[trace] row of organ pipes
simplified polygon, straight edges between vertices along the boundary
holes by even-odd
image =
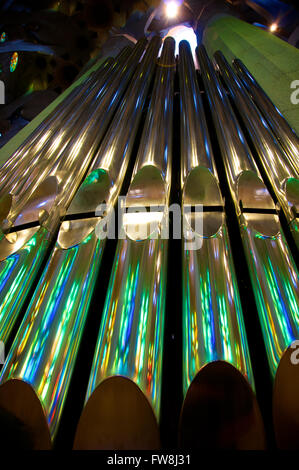
[[[103,311],[97,311],[98,333],[92,363],[83,365],[90,370],[85,399],[73,442],[74,449],[158,449],[161,445],[159,427],[162,401],[165,318],[173,313],[167,295],[168,267],[169,240],[161,235],[167,221],[172,187],[174,155],[180,155],[180,199],[184,221],[198,249],[188,249],[185,239],[175,257],[181,258],[182,278],[181,292],[182,372],[178,366],[183,394],[177,432],[179,446],[185,448],[263,449],[267,447],[263,418],[256,395],[253,371],[238,283],[220,180],[225,180],[233,206],[249,274],[257,313],[273,389],[273,421],[276,443],[280,447],[299,447],[299,367],[290,360],[299,336],[298,271],[295,259],[299,244],[299,184],[298,173],[299,139],[239,58],[230,65],[220,51],[210,60],[203,45],[196,48],[198,71],[188,42],[181,41],[176,59],[174,39],[166,37],[160,55],[161,39],[155,36],[150,42],[142,38],[133,48],[125,47],[116,58],[108,58],[65,98],[6,161],[0,169],[0,341],[10,345],[0,376],[0,408],[20,421],[33,449],[51,449],[54,445],[66,402],[71,399],[70,385],[76,362],[80,360],[80,348],[91,300],[95,293],[103,298]],[[136,155],[131,178],[124,200],[123,236],[118,240],[107,291],[101,291],[99,273],[107,239],[98,236],[114,209]],[[180,152],[174,148],[174,121],[178,119],[174,105],[176,79],[179,85]],[[218,146],[223,166],[220,171],[213,150],[214,139]],[[156,211],[138,212],[139,207],[157,207]],[[208,105],[210,116],[207,120],[203,97]],[[104,203],[105,211],[97,210]],[[195,210],[201,204],[203,212]]]

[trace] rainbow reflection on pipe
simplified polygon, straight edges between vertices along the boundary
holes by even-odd
[[[149,232],[150,224],[145,213],[132,213],[124,214],[124,224],[125,238],[119,241],[112,271],[98,338],[90,375],[85,404],[77,429],[74,445],[74,449],[86,449],[137,448],[142,449],[159,447],[159,436],[158,425],[161,396],[161,380],[166,289],[167,255],[167,241],[160,238],[161,222],[165,214],[160,212],[154,213],[156,233]],[[148,207],[152,204],[167,207],[169,196],[171,171],[173,92],[175,67],[174,56],[175,44],[173,38],[167,38],[164,44],[154,84],[153,92],[143,132],[131,183],[127,194],[125,208]],[[137,235],[137,228],[143,227],[142,235]]]
[[[219,448],[257,449],[266,446],[262,420],[255,395],[254,382],[241,305],[224,212],[224,203],[220,192],[218,178],[193,61],[190,47],[186,41],[180,43],[179,67],[181,100],[181,169],[182,203],[184,214],[190,230],[197,241],[198,249],[188,249],[184,244],[183,255],[183,383],[184,401],[181,413],[180,426],[180,444],[187,448],[206,448],[212,446]],[[204,212],[201,214],[185,212],[185,207],[198,205],[202,203]],[[203,218],[202,231],[198,230],[196,223],[199,217]],[[228,426],[232,427],[229,436],[226,430]],[[235,403],[234,396],[238,396],[238,407]]]

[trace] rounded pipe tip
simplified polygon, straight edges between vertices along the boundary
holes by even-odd
[[[276,372],[273,391],[273,414],[274,428],[277,446],[281,449],[299,450],[299,344],[296,352],[291,346],[286,350],[282,356]]]
[[[179,429],[179,443],[183,448],[196,449],[258,450],[264,449],[266,445],[264,426],[255,394],[245,377],[232,365],[224,361],[215,361],[204,366],[197,374],[189,387],[182,408]]]
[[[50,450],[52,447],[50,433],[46,418],[42,405],[37,396],[33,388],[27,383],[17,379],[13,379],[6,382],[0,386],[0,429],[4,431],[1,435],[1,444],[2,448],[9,448],[15,450]]]
[[[157,449],[160,447],[159,428],[154,412],[148,400],[137,385],[130,379],[120,376],[114,376],[106,379],[98,385],[89,398],[84,408],[78,424],[74,444],[74,450],[136,450]]]

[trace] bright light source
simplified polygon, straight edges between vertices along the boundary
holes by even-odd
[[[176,46],[175,53],[177,56],[179,53],[179,44],[182,40],[186,40],[189,42],[192,52],[196,67],[197,67],[197,61],[196,57],[195,50],[197,46],[197,38],[193,28],[185,26],[186,25],[179,25],[170,29],[164,39],[169,36],[174,38],[176,42]]]
[[[169,19],[173,19],[173,18],[177,17],[179,8],[179,4],[178,2],[173,0],[166,3],[166,14]]]
[[[278,25],[276,23],[272,23],[274,24],[271,24],[269,30],[271,31],[269,32],[273,32],[277,31]]]

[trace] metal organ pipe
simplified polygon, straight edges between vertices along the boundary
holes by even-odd
[[[285,239],[273,201],[261,177],[224,90],[220,83],[204,48],[201,46],[198,50],[198,57],[206,90],[209,100],[226,171],[227,177],[239,222],[242,241],[247,261],[270,369],[272,375],[275,380],[274,387],[274,418],[278,440],[285,445],[282,428],[298,429],[297,423],[299,414],[298,401],[293,392],[297,390],[298,374],[290,359],[293,341],[299,339],[299,278],[295,263]],[[260,136],[261,142],[265,143],[257,127],[258,123],[254,125],[256,135]],[[226,65],[225,70],[226,82],[229,88],[230,80]],[[288,433],[288,445],[292,446],[294,442]],[[284,393],[287,387],[293,391],[288,394]],[[263,147],[258,151],[263,155]]]
[[[130,186],[126,197],[125,208],[131,211],[124,214],[124,239],[118,243],[89,380],[85,405],[78,425],[74,445],[74,449],[137,449],[156,448],[160,445],[158,425],[160,410],[166,284],[167,262],[167,240],[163,240],[161,236],[162,225],[167,214],[171,173],[173,96],[175,65],[174,53],[176,44],[172,38],[167,38],[164,42],[162,54],[159,60],[153,91]],[[160,206],[160,211],[148,212],[143,209],[153,205]],[[131,212],[138,207],[143,208],[141,212]]]
[[[34,449],[51,449],[55,440],[68,395],[83,333],[90,346],[86,321],[93,294],[105,296],[104,312],[97,311],[99,330],[92,364],[82,364],[89,376],[85,400],[74,440],[74,449],[152,449],[160,447],[159,424],[160,419],[169,226],[169,204],[172,173],[173,108],[176,65],[174,39],[166,38],[158,60],[161,38],[155,36],[149,43],[143,38],[132,48],[124,48],[115,59],[109,58],[79,86],[74,89],[31,134],[0,169],[0,341],[9,342],[21,312],[26,311],[0,374],[0,409],[10,418],[19,420]],[[181,162],[180,183],[184,233],[182,255],[183,393],[184,397],[179,424],[179,446],[188,448],[264,449],[265,433],[255,393],[255,386],[228,230],[220,177],[226,178],[236,214],[258,314],[270,371],[273,377],[273,411],[275,431],[279,447],[298,447],[299,415],[298,395],[299,307],[299,280],[298,271],[282,229],[275,204],[262,178],[265,173],[288,221],[291,234],[298,246],[298,138],[243,64],[236,58],[233,70],[219,51],[215,55],[217,71],[202,46],[197,49],[201,76],[224,166],[224,175],[218,174],[190,45],[182,40],[179,51]],[[104,293],[99,274],[107,236],[115,237],[114,207],[123,185],[130,161],[134,156],[137,143],[138,151],[128,191],[120,206],[120,230],[108,290]],[[245,125],[255,151],[253,155],[243,132]],[[150,102],[143,121],[142,115],[148,97]],[[35,279],[44,261],[43,271],[35,285]]]
[[[86,99],[89,95],[90,91],[97,83],[98,78],[102,75],[105,70],[111,66],[115,61],[111,58],[107,58],[100,66],[98,70],[91,73],[83,83],[72,90],[66,98],[59,104],[55,108],[47,117],[25,140],[1,167],[0,170],[1,194],[7,185],[7,178],[10,172],[18,167],[20,159],[23,159],[29,153],[37,152],[42,146],[50,140],[58,129],[59,129],[64,118],[74,112],[77,108],[82,106],[81,100]]]
[[[128,89],[99,149],[94,158],[89,173],[78,190],[67,211],[66,220],[62,223],[56,244],[14,342],[0,378],[0,402],[3,407],[23,421],[32,431],[34,448],[50,448],[56,435],[83,331],[90,301],[101,262],[105,239],[98,239],[97,227],[104,223],[104,216],[97,214],[97,206],[105,201],[106,205],[105,211],[110,213],[122,186],[148,90],[155,68],[155,61],[161,44],[159,38],[153,38],[132,79],[134,86]],[[28,401],[34,409],[33,415],[27,416]]]
[[[188,249],[185,241],[183,253],[183,389],[185,397],[180,420],[180,442],[183,447],[207,448],[211,447],[249,449],[265,448],[265,440],[263,423],[255,395],[254,382],[241,305],[226,223],[223,200],[221,194],[202,102],[200,95],[190,45],[186,42],[180,42],[179,67],[181,105],[181,164],[182,204],[186,225],[193,236],[192,240],[195,248]],[[190,208],[202,204],[204,213],[190,212]],[[202,216],[202,231],[195,225]],[[227,432],[228,428],[234,431]]]
[[[82,102],[76,106],[74,112],[67,116],[62,125],[57,130],[51,138],[35,152],[34,149],[25,156],[16,167],[10,178],[5,180],[5,186],[2,190],[2,195],[5,189],[13,195],[15,199],[21,199],[21,204],[24,204],[24,199],[30,195],[49,171],[54,172],[56,163],[63,159],[63,165],[67,165],[65,158],[70,153],[72,160],[75,150],[81,147],[82,143],[86,138],[86,133],[91,133],[93,127],[96,123],[96,116],[100,109],[104,112],[109,110],[109,102],[112,101],[112,110],[117,98],[123,91],[126,84],[126,77],[131,70],[128,66],[128,60],[131,53],[129,48],[121,53],[113,65],[106,67],[100,75],[96,77],[95,86],[91,87],[82,98]],[[118,80],[123,79],[124,86],[118,87]],[[112,100],[115,92],[116,94],[115,101]]]
[[[290,126],[276,106],[272,102],[268,96],[255,79],[240,59],[233,59],[233,66],[238,76],[244,84],[251,97],[262,113],[265,119],[270,125],[273,132],[290,160],[299,173],[299,139],[294,131]]]
[[[79,136],[74,135],[64,154],[64,158],[51,167],[37,177],[37,181],[29,187],[27,192],[19,199],[13,200],[11,206],[2,200],[4,206],[2,214],[8,211],[3,223],[5,231],[0,239],[0,251],[1,255],[0,268],[0,340],[6,342],[47,250],[48,245],[59,225],[61,217],[64,217],[67,208],[90,164],[100,141],[103,137],[125,89],[131,79],[138,62],[144,50],[145,41],[141,41],[134,49],[132,55],[122,69],[122,84],[118,86],[113,75],[111,79],[114,84],[96,105],[92,119],[85,124]]]
[[[242,201],[243,205],[243,225],[249,228],[242,231],[244,245],[261,322],[270,368],[274,379],[273,396],[273,410],[274,428],[278,446],[284,448],[298,448],[299,414],[298,397],[299,387],[299,373],[292,360],[293,342],[299,339],[299,273],[294,260],[286,242],[277,217],[273,215],[246,215],[246,202]],[[276,140],[271,134],[242,84],[222,54],[217,51],[215,58],[225,82],[249,129],[260,160],[268,176],[278,200],[289,222],[290,230],[299,249],[299,227],[298,223],[299,203],[299,182],[298,171],[293,170],[284,152],[280,150]],[[265,232],[260,228],[263,224]]]
[[[298,219],[299,209],[299,186],[298,163],[296,168],[292,160],[290,160],[280,146],[260,112],[251,99],[244,86],[226,60],[222,53],[219,51],[215,53],[215,58],[218,67],[235,104],[248,130],[256,151],[273,188],[279,203],[289,223],[290,231],[299,250],[299,223]]]

